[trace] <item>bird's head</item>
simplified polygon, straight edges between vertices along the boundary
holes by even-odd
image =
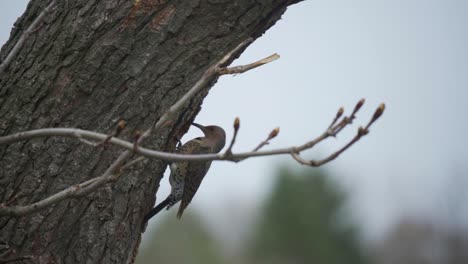
[[[208,126],[204,126],[196,123],[193,123],[194,126],[198,128],[203,132],[208,143],[213,146],[213,150],[216,154],[217,153],[223,149],[225,145],[226,137],[225,131],[221,128],[222,127],[212,125]]]

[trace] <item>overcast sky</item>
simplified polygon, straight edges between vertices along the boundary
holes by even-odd
[[[452,207],[446,190],[463,192],[467,185],[459,186],[451,176],[467,177],[466,163],[468,159],[467,139],[468,59],[468,1],[460,0],[309,0],[291,7],[275,26],[248,48],[236,64],[248,63],[278,52],[282,59],[242,75],[222,77],[207,97],[196,121],[203,124],[217,124],[226,128],[230,139],[232,122],[237,115],[241,120],[241,128],[235,150],[249,150],[267,135],[272,128],[280,126],[282,131],[269,147],[282,147],[302,143],[320,134],[341,105],[350,110],[361,97],[366,97],[366,104],[354,125],[347,133],[307,154],[308,157],[320,157],[343,145],[356,130],[358,125],[366,122],[379,103],[386,102],[387,108],[383,118],[376,123],[369,135],[325,168],[352,191],[352,209],[370,237],[381,234],[402,214],[416,214],[444,219]],[[237,226],[236,208],[249,207],[252,211],[259,205],[271,185],[275,168],[282,163],[298,166],[286,156],[252,159],[236,164],[215,162],[192,203],[210,219],[223,219],[222,225]],[[0,2],[0,44],[7,40],[13,22],[24,11],[27,1],[22,0]],[[166,177],[162,182],[161,196],[165,196],[169,188]],[[183,140],[200,134],[194,128]],[[458,216],[468,222],[467,208]],[[457,199],[468,201],[467,196],[459,195]]]

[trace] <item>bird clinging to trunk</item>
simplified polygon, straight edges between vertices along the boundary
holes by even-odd
[[[145,216],[143,224],[145,224],[149,219],[155,215],[165,207],[168,209],[178,202],[181,201],[177,216],[180,219],[184,211],[194,196],[199,187],[211,164],[211,161],[182,161],[178,162],[173,162],[170,167],[171,168],[171,172],[169,180],[171,185],[171,193],[167,198],[154,208]],[[184,154],[201,154],[218,153],[225,146],[225,132],[220,126],[203,126],[199,124],[193,123],[193,125],[199,128],[203,132],[205,136],[195,138],[189,141],[177,150],[177,153]]]

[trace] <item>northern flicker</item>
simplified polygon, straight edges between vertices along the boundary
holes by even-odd
[[[171,192],[169,196],[146,215],[144,219],[144,224],[152,217],[164,208],[170,209],[175,204],[180,201],[181,201],[177,215],[178,219],[182,216],[183,212],[191,201],[199,187],[203,179],[210,167],[211,161],[181,161],[170,164],[171,172],[169,180],[171,185]],[[177,150],[177,153],[186,154],[199,154],[218,153],[225,145],[225,132],[220,126],[204,126],[194,123],[192,124],[201,130],[205,136],[195,138],[189,141]]]

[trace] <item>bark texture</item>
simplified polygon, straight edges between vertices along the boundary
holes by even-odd
[[[124,0],[76,0],[72,1],[58,1],[57,5],[28,39],[0,79],[0,136],[29,129],[49,127],[74,127],[110,133],[119,119],[126,119],[128,124],[121,137],[130,140],[136,131],[146,129],[195,83],[207,68],[241,42],[250,37],[257,38],[277,21],[288,6],[299,1],[261,0]],[[116,184],[108,185],[85,197],[66,200],[39,212],[21,217],[0,217],[0,253],[3,259],[28,256],[23,263],[132,263],[140,241],[142,217],[154,206],[156,192],[166,166],[165,161],[151,160],[139,164],[126,171]],[[13,204],[28,204],[42,199],[69,186],[100,175],[121,151],[113,147],[95,148],[80,143],[76,140],[63,138],[42,138],[0,147],[0,203],[16,197]],[[203,100],[214,81],[193,99],[175,122],[147,140],[144,145],[156,149],[173,150],[177,138],[185,133],[201,106]],[[15,24],[10,39],[3,47],[0,56],[3,60],[22,33],[50,1],[46,0],[31,0],[25,13]]]

